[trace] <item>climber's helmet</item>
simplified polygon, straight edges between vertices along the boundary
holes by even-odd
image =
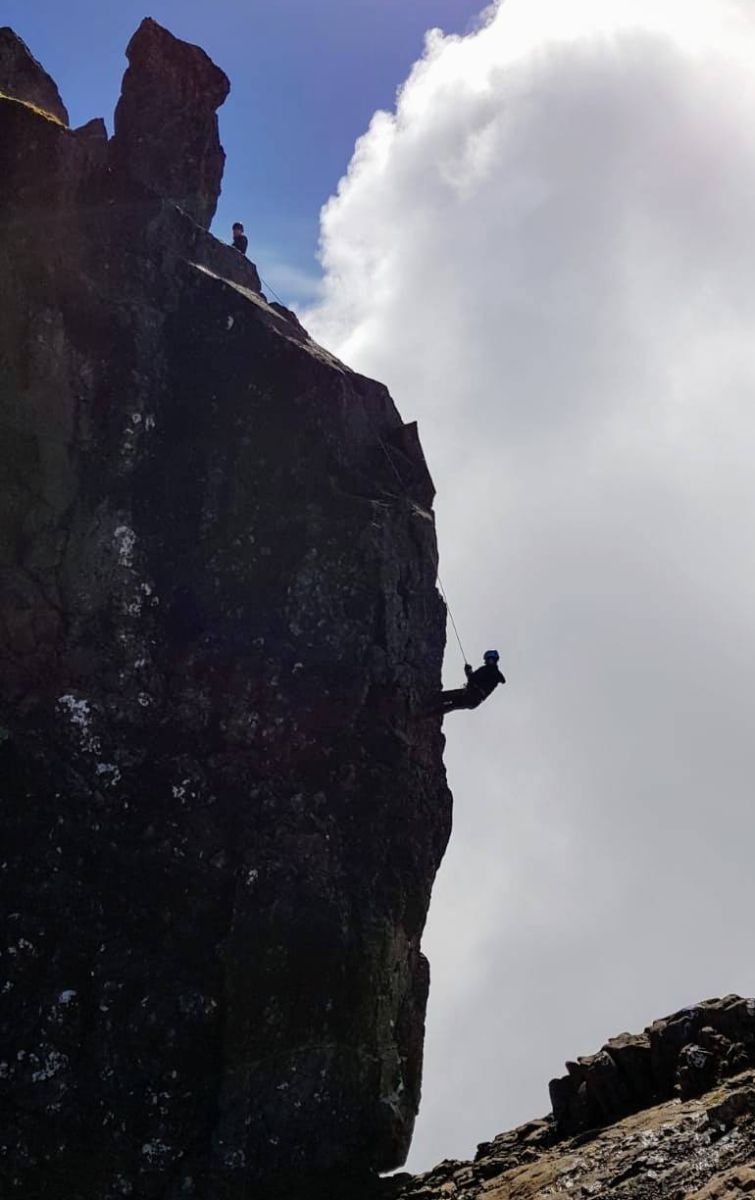
[[[232,227],[232,229],[234,234],[239,233],[244,233],[244,228],[243,224],[239,222],[235,222]]]
[[[484,654],[483,658],[485,663],[497,663],[500,657],[497,650],[487,650]]]

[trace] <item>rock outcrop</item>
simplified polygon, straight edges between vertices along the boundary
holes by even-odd
[[[201,49],[179,40],[150,18],[144,20],[126,48],[129,66],[125,74],[121,96],[115,111],[112,151],[116,160],[124,166],[128,174],[177,204],[202,226],[209,229],[220,193],[225,156],[219,137],[216,111],[224,102],[231,87],[226,76]]]
[[[405,1158],[419,1097],[428,967],[419,949],[432,883],[449,834],[450,812],[437,722],[411,722],[410,713],[439,683],[446,614],[438,594],[431,483],[414,428],[404,426],[385,388],[352,372],[314,344],[287,311],[266,304],[254,266],[204,230],[218,190],[210,110],[225,94],[222,73],[151,24],[137,35],[115,140],[108,145],[97,123],[72,132],[19,101],[0,98],[0,727],[0,879],[8,921],[0,996],[0,1192],[4,1197],[65,1196],[70,1200],[266,1196],[289,1180],[391,1169]],[[198,103],[205,123],[195,158],[161,172],[160,162],[183,136],[160,119],[180,98]],[[135,91],[147,74],[156,129]],[[158,77],[167,45],[171,46],[164,104]]]
[[[598,1054],[567,1063],[567,1076],[551,1082],[550,1091],[554,1120],[560,1133],[572,1134],[605,1125],[652,1103],[678,1095],[684,1099],[699,1094],[748,1065],[755,1065],[755,1000],[728,997],[721,1001],[708,1001],[656,1022],[639,1035],[623,1034],[609,1041]]]
[[[383,1200],[562,1200],[568,1197],[609,1197],[613,1200],[735,1200],[755,1192],[755,1000],[729,996],[721,1000],[710,1000],[655,1023],[641,1035],[624,1034],[608,1042],[598,1054],[567,1064],[568,1076],[551,1084],[554,1113],[480,1145],[474,1162],[447,1161],[420,1177],[397,1176],[385,1182],[375,1194]]]
[[[67,127],[69,121],[69,115],[62,101],[56,84],[30,52],[23,40],[10,27],[1,27],[0,32],[0,94],[20,99],[48,113]]]

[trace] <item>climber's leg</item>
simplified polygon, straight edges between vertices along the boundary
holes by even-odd
[[[437,703],[433,704],[425,713],[426,716],[442,715],[455,710],[476,708],[480,701],[476,694],[465,687],[463,688],[449,690],[442,692]]]

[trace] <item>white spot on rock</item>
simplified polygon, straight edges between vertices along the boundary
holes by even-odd
[[[95,752],[99,751],[99,741],[91,732],[91,712],[89,701],[84,698],[78,698],[71,694],[60,696],[57,702],[58,706],[67,713],[72,724],[78,731],[82,749],[86,751]]]
[[[39,1069],[33,1072],[31,1077],[33,1082],[37,1083],[46,1081],[52,1078],[59,1072],[68,1066],[68,1060],[67,1056],[52,1048],[48,1054],[44,1062]]]
[[[161,1165],[172,1156],[172,1150],[170,1146],[158,1139],[154,1139],[143,1144],[141,1150],[142,1155],[152,1164]]]
[[[115,764],[103,762],[98,762],[95,769],[98,776],[103,777],[109,777],[102,780],[110,785],[114,785],[120,782],[121,778],[120,768]]]
[[[34,945],[26,939],[22,937],[13,945],[9,946],[7,951],[12,957],[20,953],[31,953],[32,955],[36,953]]]
[[[133,556],[136,543],[136,535],[130,527],[124,524],[119,526],[114,530],[113,539],[120,564],[126,567],[131,567],[133,564]]]

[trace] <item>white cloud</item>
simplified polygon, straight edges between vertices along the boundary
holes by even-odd
[[[755,22],[745,5],[718,0],[508,0],[466,39],[434,33],[399,97],[396,114],[377,113],[323,217],[324,299],[304,320],[315,336],[357,368],[387,381],[407,421],[417,416],[435,482],[443,579],[470,655],[500,641],[509,686],[480,710],[447,719],[447,762],[456,800],[454,837],[436,888],[426,942],[433,969],[423,1107],[411,1167],[473,1152],[475,1142],[547,1109],[546,1082],[568,1056],[590,1052],[606,1037],[714,993],[755,990],[749,943],[755,887],[751,858],[755,756],[750,697],[755,664],[755,340],[755,141]],[[460,680],[460,661],[449,630],[448,680]]]

